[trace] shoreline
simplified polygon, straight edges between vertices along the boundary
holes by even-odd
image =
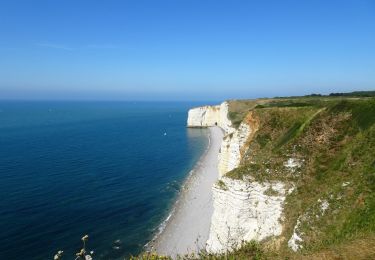
[[[157,240],[164,230],[168,224],[169,221],[175,212],[184,191],[191,181],[191,179],[201,164],[208,152],[211,146],[211,131],[207,134],[208,142],[207,146],[205,149],[203,153],[195,164],[192,170],[190,170],[182,184],[179,192],[171,208],[168,212],[169,213],[167,217],[163,220],[159,226],[158,225],[157,231],[154,235],[151,241],[148,242],[144,247],[144,248],[149,249],[146,251],[150,251],[153,250]],[[202,129],[205,128],[207,129],[209,127],[192,127],[188,126],[188,128]]]
[[[209,127],[209,143],[207,149],[194,167],[190,172],[175,203],[166,219],[160,225],[160,230],[155,236],[145,247],[151,251],[155,251],[159,254],[173,256],[196,253],[205,248],[209,233],[213,210],[212,191],[212,185],[217,181],[219,176],[218,169],[218,155],[224,133],[220,127]]]

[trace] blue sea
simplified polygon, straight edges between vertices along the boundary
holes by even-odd
[[[160,225],[168,215],[183,182],[206,149],[208,142],[208,132],[204,129],[186,129],[187,109],[200,104],[194,103],[108,102],[46,102],[0,101],[0,259],[51,259],[58,250],[64,250],[64,259],[74,259],[75,254],[81,247],[81,236],[89,234],[88,249],[94,251],[95,259],[121,259],[132,254],[137,254],[159,229]]]

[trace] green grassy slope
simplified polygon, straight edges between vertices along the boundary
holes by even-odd
[[[228,177],[241,179],[246,175],[260,181],[281,180],[296,188],[286,199],[283,233],[279,239],[281,246],[275,250],[271,250],[274,256],[287,257],[318,256],[320,252],[333,252],[340,247],[340,256],[351,258],[349,254],[361,252],[345,249],[345,244],[350,249],[358,240],[365,249],[366,240],[369,244],[366,250],[361,249],[364,258],[375,256],[374,240],[375,226],[375,98],[345,98],[313,97],[305,98],[268,100],[250,108],[260,121],[260,126],[249,146],[240,167],[228,173]],[[298,218],[301,223],[298,229],[303,239],[301,252],[294,253],[288,249],[287,242],[293,232]],[[289,170],[283,165],[290,157],[302,165],[295,170]],[[322,210],[322,202],[329,206]]]

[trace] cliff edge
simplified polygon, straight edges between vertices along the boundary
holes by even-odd
[[[206,245],[206,251],[210,253],[221,253],[236,250],[247,241],[256,240],[271,251],[282,256],[297,256],[302,252],[318,258],[323,254],[337,256],[333,249],[340,248],[341,255],[345,251],[345,257],[361,257],[375,256],[375,250],[362,249],[364,236],[370,249],[375,243],[375,167],[375,99],[370,97],[301,97],[234,101],[227,101],[217,106],[207,106],[191,109],[188,114],[188,127],[197,127],[220,126],[225,132],[219,155],[219,181],[212,187],[214,211],[212,215],[210,233]],[[361,252],[344,249],[362,247]]]

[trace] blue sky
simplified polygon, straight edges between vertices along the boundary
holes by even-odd
[[[219,100],[233,98],[251,98],[375,89],[375,1],[368,0],[338,1],[292,1],[184,0],[80,1],[1,0],[0,5],[0,99],[105,99],[138,100]]]

